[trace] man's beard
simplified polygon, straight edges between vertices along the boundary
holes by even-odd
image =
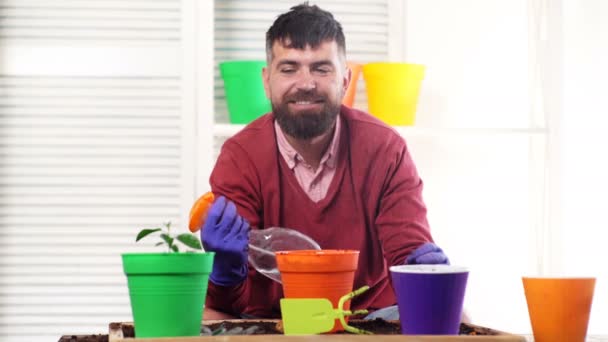
[[[340,102],[336,101],[330,101],[326,96],[320,95],[315,92],[306,92],[300,91],[287,97],[279,104],[272,103],[273,112],[276,119],[283,132],[297,139],[306,140],[319,136],[331,129],[340,110]],[[299,111],[293,114],[289,109],[289,103],[293,101],[309,101],[314,102],[323,99],[323,104],[320,110],[312,111]]]

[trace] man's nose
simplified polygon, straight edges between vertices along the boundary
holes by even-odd
[[[296,85],[297,88],[301,90],[305,90],[307,91],[312,90],[316,88],[316,81],[313,76],[309,71],[303,70],[302,70],[299,75]]]

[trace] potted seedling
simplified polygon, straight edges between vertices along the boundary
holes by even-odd
[[[166,223],[162,228],[142,229],[136,237],[136,241],[155,235],[160,237],[160,241],[155,245],[167,247],[167,251],[159,253],[131,253],[122,255],[123,267],[127,278],[136,337],[154,337],[199,336],[204,305],[207,289],[208,277],[212,269],[214,253],[201,253],[202,249],[200,241],[195,235],[188,233],[171,235],[171,223]]]

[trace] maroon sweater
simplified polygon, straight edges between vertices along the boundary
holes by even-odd
[[[272,115],[268,114],[251,123],[240,132],[225,142],[210,179],[212,190],[216,195],[224,195],[235,203],[240,214],[254,227],[265,228],[275,226],[295,229],[313,238],[323,249],[352,249],[360,251],[359,262],[354,281],[354,289],[369,284],[370,290],[352,300],[351,309],[376,309],[395,304],[396,300],[391,285],[387,266],[403,264],[407,256],[418,246],[432,240],[426,216],[426,210],[421,194],[423,186],[403,139],[393,129],[366,113],[342,106],[339,118],[343,120],[336,171],[325,198],[316,203],[311,201],[278,151]],[[283,296],[281,285],[258,273],[250,265],[247,281],[233,287],[224,287],[209,283],[206,306],[231,313],[243,313],[267,318],[280,317],[279,299]]]

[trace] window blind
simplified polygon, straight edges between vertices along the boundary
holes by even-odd
[[[156,42],[178,41],[180,37],[180,5],[179,1],[163,0],[130,0],[126,1],[114,0],[105,1],[65,0],[46,1],[42,0],[1,0],[0,5],[1,12],[0,23],[0,37],[5,38],[50,40],[55,39],[65,39],[72,43],[85,40],[99,40],[114,43],[118,41],[130,41],[139,43],[143,41]]]
[[[123,252],[156,250],[152,242],[138,246],[133,239],[139,229],[158,226],[167,220],[179,228],[182,210],[180,198],[184,191],[183,137],[184,117],[180,60],[182,3],[171,0],[88,1],[78,0],[38,1],[33,0],[0,0],[0,341],[51,341],[65,334],[107,333],[109,321],[131,321],[128,293],[120,256]]]

